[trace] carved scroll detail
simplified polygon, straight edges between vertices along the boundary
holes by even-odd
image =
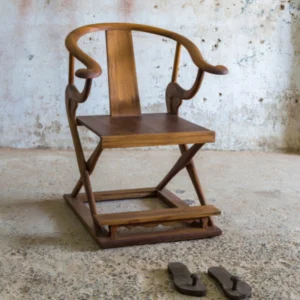
[[[81,93],[78,90],[74,84],[68,84],[66,88],[65,94],[66,106],[68,117],[70,125],[70,127],[73,121],[75,126],[75,119],[76,111],[78,107],[78,104],[85,102],[89,95],[91,90],[92,83],[92,79],[88,79],[85,81],[85,85]]]
[[[182,100],[186,100],[190,99],[195,96],[195,95],[198,91],[202,83],[204,72],[200,69],[198,69],[197,77],[196,78],[194,83],[190,89],[188,90],[183,89],[178,83],[174,82],[169,83],[166,90],[166,101],[167,109],[168,113],[174,114],[178,114],[178,110],[182,103]]]

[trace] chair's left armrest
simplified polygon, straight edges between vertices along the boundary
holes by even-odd
[[[87,79],[92,79],[97,77],[101,75],[102,71],[102,70],[99,64],[92,58],[87,54],[80,49],[77,43],[79,38],[81,37],[81,35],[76,33],[77,32],[73,31],[66,38],[65,43],[66,47],[70,53],[70,55],[74,57],[84,64],[86,67],[86,69],[78,69],[75,73],[76,76],[80,78]]]

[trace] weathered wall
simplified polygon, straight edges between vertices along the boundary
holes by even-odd
[[[188,101],[181,107],[180,115],[217,131],[217,142],[210,148],[240,150],[300,150],[300,73],[299,62],[300,52],[299,19],[300,1],[268,0],[261,1],[249,0],[169,0],[102,1],[96,0],[11,0],[1,2],[0,15],[1,19],[0,48],[1,70],[0,90],[1,108],[1,145],[12,147],[72,147],[64,106],[64,91],[67,80],[67,52],[64,46],[64,39],[69,31],[84,24],[100,22],[132,22],[153,25],[176,31],[192,39],[200,48],[205,58],[213,64],[225,64],[230,70],[230,75],[223,77],[207,75],[202,88],[194,100]],[[171,41],[150,35],[138,33],[134,35],[141,98],[144,112],[165,111],[164,90],[170,79],[175,44]],[[97,33],[82,40],[81,44],[99,61],[105,73],[95,81],[91,97],[79,110],[81,113],[108,114],[108,95],[104,37],[103,33]],[[179,83],[189,88],[197,71],[185,52],[182,58]],[[92,148],[97,138],[91,134],[85,137],[86,146]],[[83,84],[78,80],[78,86]]]

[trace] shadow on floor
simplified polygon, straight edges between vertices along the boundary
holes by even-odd
[[[74,251],[96,251],[100,249],[86,230],[62,198],[56,199],[37,201],[22,201],[6,203],[1,204],[1,210],[5,220],[14,220],[13,224],[17,228],[7,228],[8,233],[6,240],[11,244],[18,246],[22,246],[27,245],[31,247],[45,245],[65,248]]]

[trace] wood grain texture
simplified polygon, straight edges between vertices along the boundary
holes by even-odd
[[[141,224],[145,223],[173,221],[187,220],[198,219],[204,217],[215,215],[220,215],[221,212],[218,209],[211,205],[201,206],[181,208],[175,208],[155,210],[146,211],[130,212],[117,213],[105,214],[100,214],[95,217],[99,225],[120,225]]]
[[[106,32],[107,57],[109,85],[110,105],[110,113],[112,117],[123,116],[136,116],[141,114],[140,102],[139,98],[135,64],[134,53],[131,31],[121,30],[111,30]]]
[[[136,147],[146,146],[184,144],[202,143],[215,142],[215,132],[194,124],[175,115],[165,114],[161,114],[145,114],[141,116],[133,117],[119,117],[111,118],[108,116],[80,116],[76,118],[79,125],[83,125],[92,131],[102,139],[102,148],[113,148]]]

